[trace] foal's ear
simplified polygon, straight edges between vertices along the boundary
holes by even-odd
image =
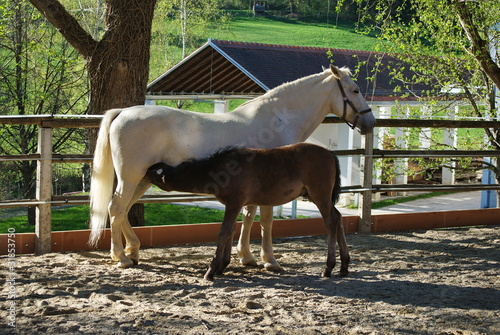
[[[333,76],[339,79],[341,78],[341,74],[339,69],[335,66],[332,64],[330,64],[330,69],[332,72]]]

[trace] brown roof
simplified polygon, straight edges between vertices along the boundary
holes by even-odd
[[[400,65],[404,62],[392,56],[385,54],[367,51],[265,44],[215,40],[210,39],[204,45],[153,81],[148,86],[148,94],[232,94],[236,95],[261,94],[283,83],[322,71],[322,66],[328,67],[331,62],[338,67],[346,66],[354,72],[355,79],[362,92],[369,101],[394,100],[394,89],[397,84],[390,75],[390,69]],[[414,87],[414,91],[421,91],[424,87]],[[330,51],[331,57],[327,56]]]

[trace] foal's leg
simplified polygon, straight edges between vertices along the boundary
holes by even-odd
[[[264,264],[265,269],[271,271],[281,271],[282,269],[280,265],[275,258],[273,253],[272,238],[273,210],[273,206],[260,206],[260,220],[262,240],[262,246],[260,255],[262,260]]]
[[[245,206],[243,212],[243,221],[240,235],[239,240],[237,246],[238,257],[240,258],[240,263],[247,266],[257,266],[257,262],[255,258],[252,254],[250,248],[250,238],[251,228],[253,224],[257,208],[257,206]]]
[[[337,210],[334,205],[333,209],[338,221],[337,228],[337,240],[339,245],[341,262],[340,276],[347,276],[349,271],[348,270],[349,263],[350,261],[350,257],[347,244],[345,237],[344,227],[343,226],[341,213]],[[335,221],[335,216],[334,219]]]
[[[328,233],[328,243],[327,260],[325,269],[323,273],[323,277],[331,277],[331,273],[336,264],[335,256],[337,235],[338,229],[338,225],[341,220],[340,212],[338,212],[330,201],[330,195],[321,195],[320,193],[316,194],[316,193],[308,190],[309,195],[311,199],[317,206],[324,220]],[[322,199],[329,199],[326,201]]]
[[[214,274],[221,274],[230,263],[231,251],[232,243],[236,226],[237,217],[242,207],[228,204],[225,212],[224,219],[222,223],[218,238],[216,253],[204,277],[206,279],[213,280]]]

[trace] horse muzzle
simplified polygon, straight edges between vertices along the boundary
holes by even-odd
[[[372,132],[374,127],[375,127],[376,120],[374,116],[373,115],[371,108],[361,111],[356,115],[356,119],[354,124],[353,125],[353,129],[356,128],[361,135],[363,135],[368,134]]]

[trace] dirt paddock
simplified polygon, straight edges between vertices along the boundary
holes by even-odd
[[[214,244],[175,246],[142,250],[141,263],[134,268],[116,269],[105,251],[46,254],[42,256],[16,256],[15,307],[15,329],[6,325],[12,300],[2,299],[0,334],[127,334],[405,334],[500,334],[500,226],[368,235],[347,235],[352,260],[349,277],[320,278],[326,256],[326,236],[275,240],[275,251],[285,271],[273,274],[260,268],[247,268],[239,265],[235,257],[223,276],[218,276],[213,283],[202,279],[214,251]],[[11,285],[5,280],[1,296],[6,299]],[[8,277],[6,266],[2,266],[3,279]],[[258,253],[258,242],[253,242],[253,249]],[[5,264],[8,258],[4,257],[0,260]]]

